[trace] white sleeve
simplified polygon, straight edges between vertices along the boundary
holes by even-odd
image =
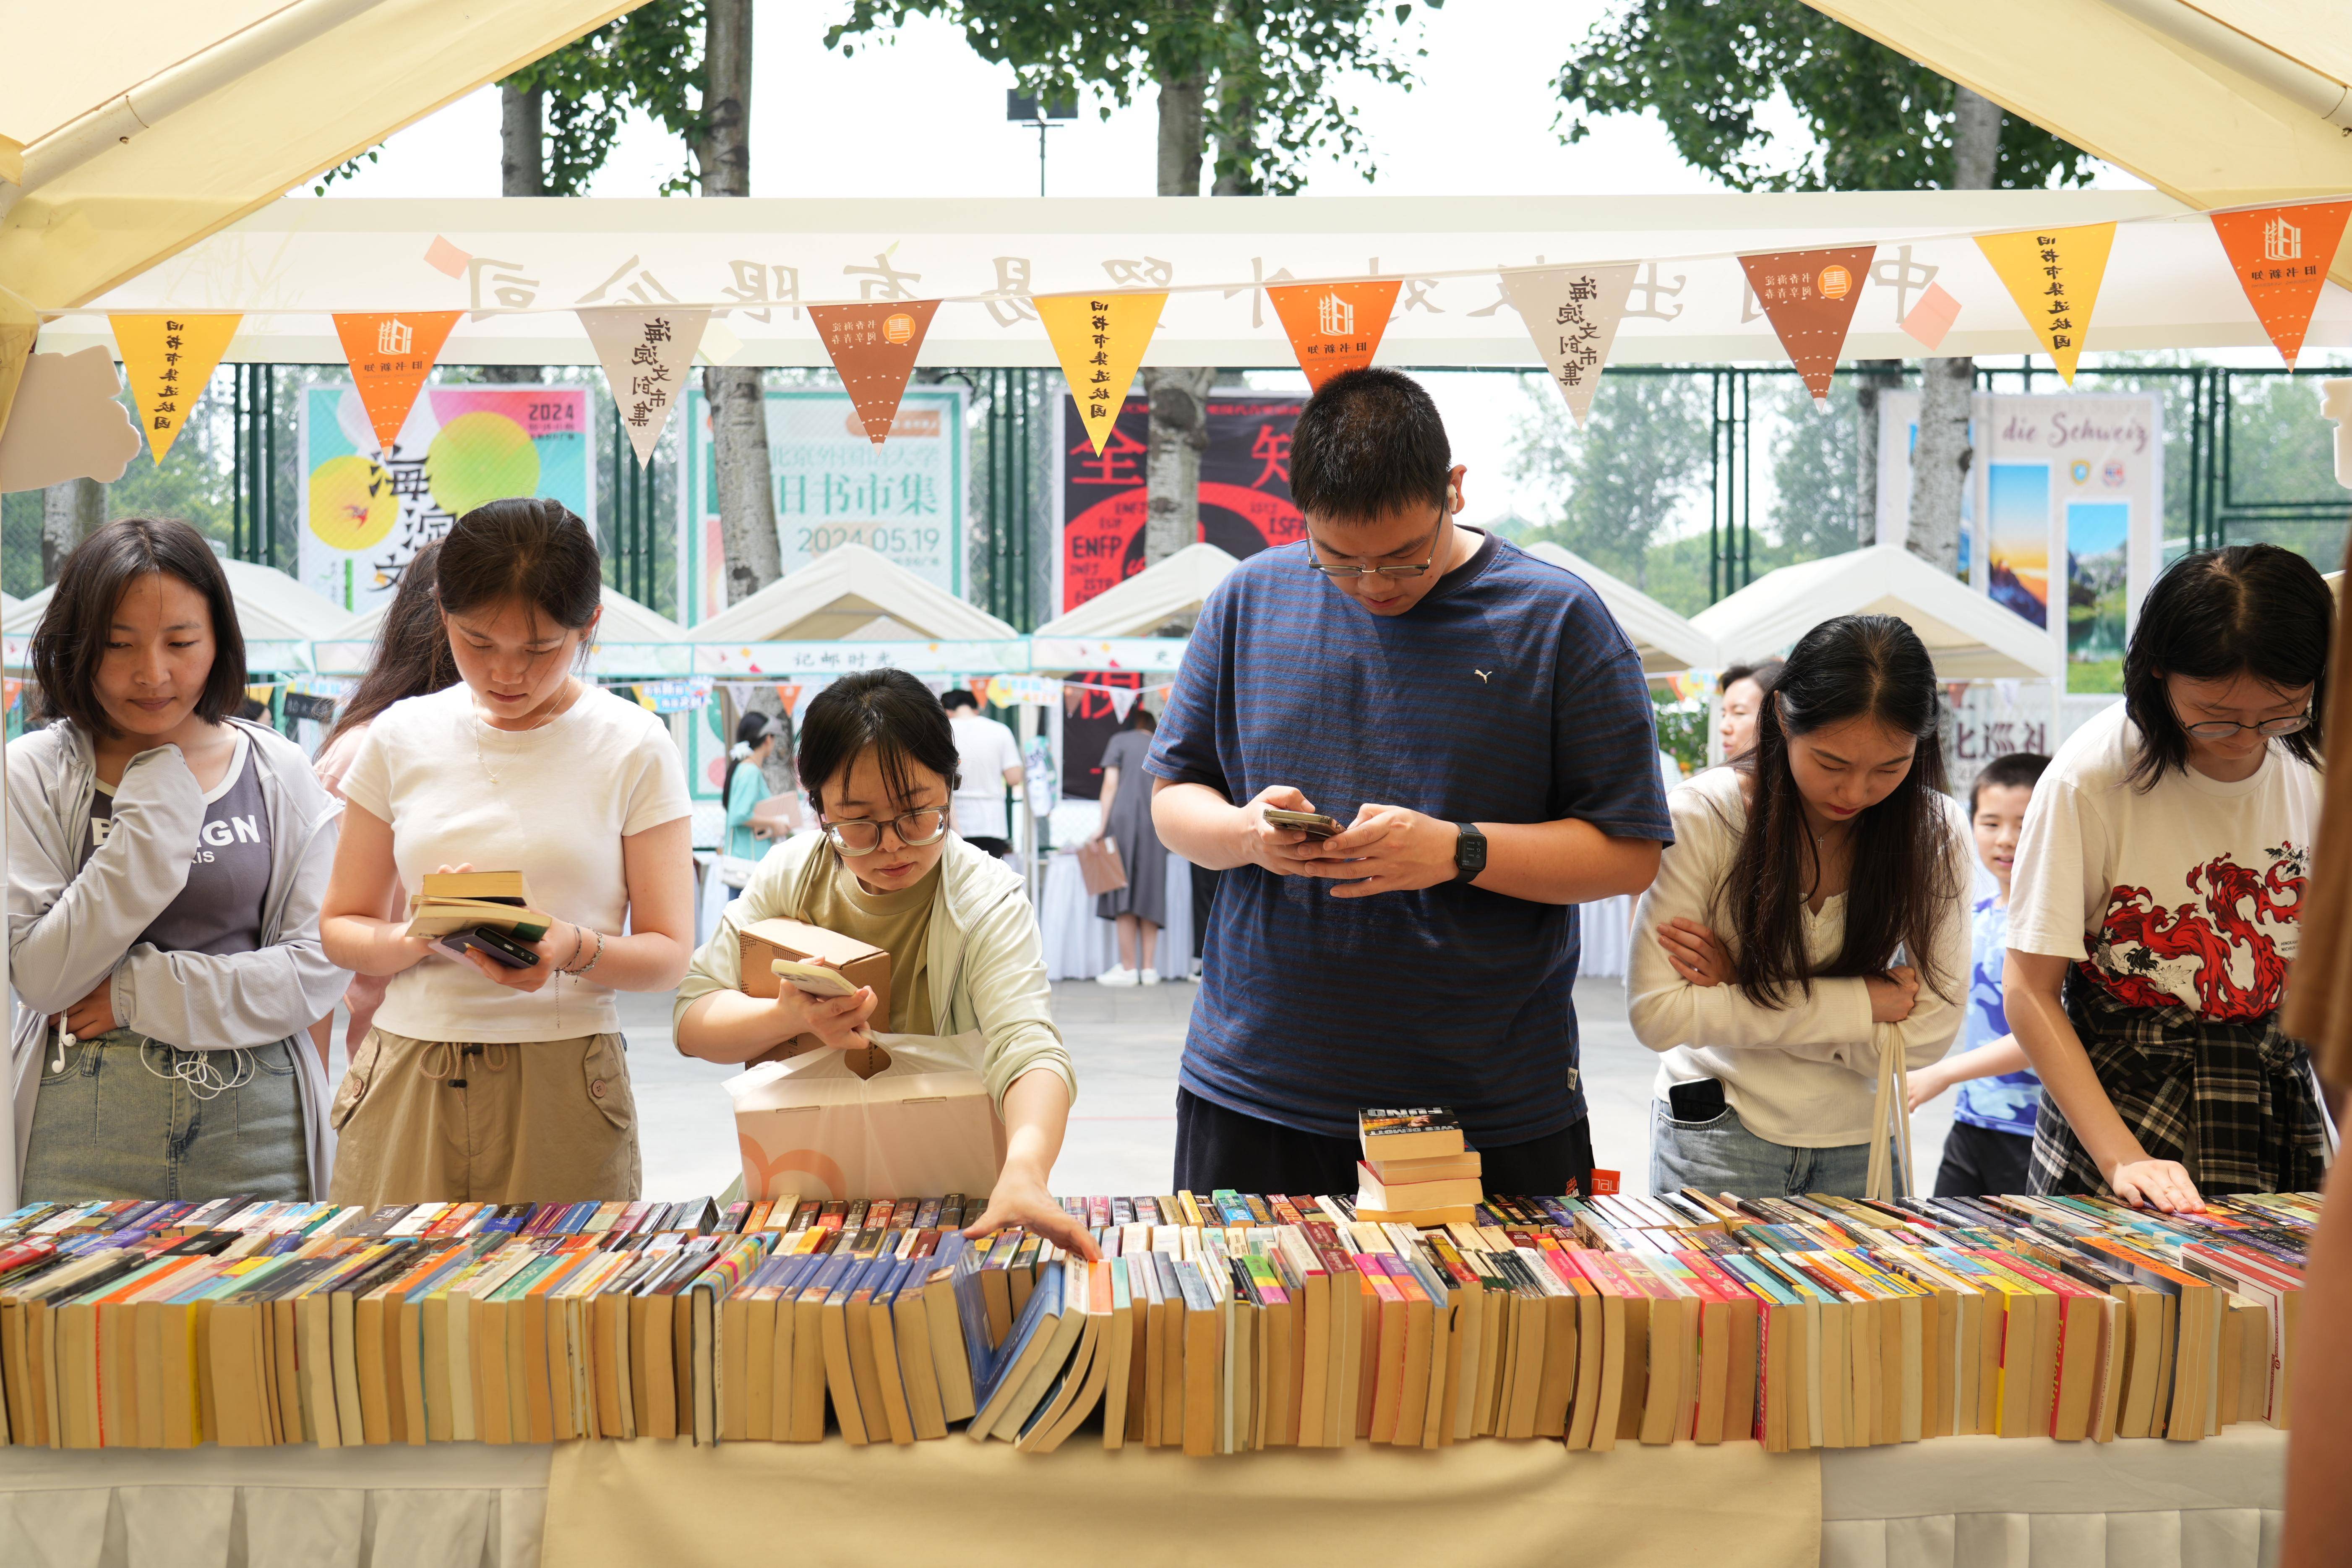
[[[1958,895],[1942,912],[1934,938],[1933,963],[1911,962],[1921,976],[1911,1014],[1899,1024],[1873,1024],[1873,1059],[1847,1061],[1858,1070],[1876,1070],[1876,1058],[1892,1049],[1901,1049],[1906,1068],[1916,1069],[1941,1059],[1964,1027],[1972,968],[1971,872],[1973,862],[1973,842],[1956,803],[1948,816],[1951,823],[1950,872]],[[1950,991],[1949,1000],[1931,982],[1931,978]]]
[[[666,727],[649,719],[625,765],[628,773],[622,834],[625,838],[692,814],[681,760]]]
[[[1010,728],[1000,723],[997,731],[1000,741],[1003,759],[999,766],[998,776],[1001,781],[1003,770],[1024,767],[1024,763],[1017,736]]]
[[[2029,804],[2014,863],[2006,946],[2018,951],[2080,961],[2088,955],[2084,938],[2105,906],[2109,890],[2109,825],[2094,795],[2073,777],[2053,769],[2038,783]]]

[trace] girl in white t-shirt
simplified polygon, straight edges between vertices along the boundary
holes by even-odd
[[[2304,1047],[2277,1027],[2282,984],[2296,950],[2305,872],[2320,808],[2319,758],[2333,604],[2320,574],[2294,552],[2258,543],[2185,555],[2159,578],[2142,606],[2125,660],[2125,698],[2064,742],[2040,784],[2026,816],[2013,871],[2005,996],[2008,1021],[2045,1085],[2031,1176],[2035,1193],[2106,1194],[2171,1212],[2201,1207],[2201,1194],[2315,1189],[2325,1165],[2325,1135]]]
[[[690,827],[682,764],[665,728],[649,713],[577,678],[600,613],[601,562],[583,521],[552,500],[520,499],[495,501],[463,516],[444,541],[433,578],[460,684],[394,705],[375,720],[342,784],[348,806],[321,925],[329,956],[355,973],[392,976],[373,1028],[355,1053],[330,1117],[341,1138],[331,1194],[339,1204],[635,1199],[641,1181],[635,1110],[613,991],[668,991],[683,974],[691,947]],[[415,894],[428,871],[520,870],[534,908],[552,918],[530,965],[510,968],[475,952],[444,957],[383,913],[396,894]]]

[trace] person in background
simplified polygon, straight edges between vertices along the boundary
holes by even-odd
[[[1758,716],[1764,697],[1785,664],[1780,658],[1768,658],[1755,665],[1737,664],[1723,670],[1717,680],[1719,698],[1717,734],[1726,763],[1750,752],[1756,742]]]
[[[976,1238],[1016,1224],[1090,1258],[1097,1255],[1084,1226],[1051,1195],[1049,1181],[1065,1133],[1076,1078],[1053,1016],[1039,930],[1021,878],[954,832],[949,809],[957,780],[958,749],[942,705],[909,673],[887,668],[839,678],[811,701],[801,728],[798,772],[824,831],[794,838],[763,859],[743,898],[729,905],[719,931],[695,953],[674,1005],[674,1037],[680,1053],[716,1062],[747,1063],[804,1034],[838,1051],[863,1047],[872,1030],[942,1036],[983,1035],[982,1072],[1005,1129],[1005,1160],[984,1214],[965,1233]],[[872,988],[828,1000],[783,984],[774,998],[754,998],[741,991],[740,929],[773,917],[800,921],[883,948],[890,953],[890,1016],[877,1019]]]
[[[1936,672],[1916,632],[1892,616],[1845,616],[1818,625],[1796,644],[1760,710],[1756,745],[1732,764],[1697,774],[1670,797],[1675,840],[1636,913],[1626,984],[1634,1035],[1661,1057],[1652,1142],[1651,1190],[1864,1195],[1874,1146],[1885,1142],[1895,1106],[1879,1102],[1874,1090],[1888,1054],[1915,1070],[1941,1057],[1961,1027],[1968,949],[1969,832],[1957,803],[1945,795]]]
[[[1152,824],[1150,795],[1142,782],[1158,721],[1139,699],[1104,753],[1098,837],[1117,846],[1127,885],[1097,897],[1097,917],[1115,921],[1120,963],[1096,978],[1108,986],[1157,985],[1156,949],[1161,927],[1166,923],[1167,854]],[[1178,978],[1186,978],[1180,963]]]
[[[103,526],[68,555],[30,648],[37,714],[51,721],[6,747],[9,972],[18,1000],[12,1046],[16,1166],[22,1200],[269,1198],[303,1201],[324,1195],[331,1156],[321,1067],[300,1036],[332,1007],[347,979],[320,947],[317,919],[335,847],[334,810],[299,749],[272,730],[233,718],[246,693],[245,648],[227,582],[209,542],[184,521],[126,517]]]
[[[328,953],[351,970],[391,978],[373,1026],[352,1058],[331,1113],[341,1138],[331,1197],[339,1204],[622,1200],[638,1196],[640,1168],[634,1098],[613,993],[668,991],[680,979],[691,947],[693,906],[689,809],[682,764],[665,724],[648,710],[580,679],[601,613],[602,563],[585,524],[555,500],[509,498],[467,511],[444,539],[434,575],[436,599],[460,683],[394,704],[378,716],[343,782],[349,805],[321,923]],[[537,962],[512,968],[470,950],[453,959],[384,913],[429,872],[518,870],[549,929],[527,947]]]
[[[2186,554],[2163,572],[2143,603],[2124,658],[2125,696],[2067,739],[2039,784],[2019,842],[2011,904],[2004,1001],[2009,1023],[2044,1085],[2031,1173],[2033,1193],[2105,1195],[2169,1212],[2201,1209],[2204,1194],[2315,1190],[2326,1167],[2326,1136],[2305,1047],[2278,1026],[2284,982],[2298,948],[2305,877],[2320,810],[2322,731],[2334,605],[2326,583],[2299,553],[2257,543]]]
[[[725,857],[735,865],[720,868],[727,880],[730,900],[740,897],[751,871],[769,848],[769,842],[750,825],[753,810],[771,795],[763,768],[773,751],[776,738],[768,714],[749,710],[739,720],[720,792],[725,807]]]
[[[1962,1051],[1914,1071],[1909,1077],[1909,1109],[1914,1111],[1957,1083],[1960,1088],[1934,1191],[1937,1196],[2008,1195],[2026,1193],[2041,1083],[2007,1024],[2002,994],[2010,894],[2015,853],[2034,785],[2050,763],[2040,753],[2011,753],[1993,759],[1979,773],[1969,790],[1969,816],[1979,859],[1997,882],[1996,891],[1975,905],[1972,930],[1970,984]]]
[[[433,590],[440,544],[436,539],[420,549],[404,569],[377,635],[367,672],[343,702],[311,765],[318,781],[339,804],[344,801],[342,783],[374,719],[396,702],[446,689],[459,679]],[[387,979],[381,975],[353,974],[344,993],[346,1058],[362,1042],[384,995]],[[323,1067],[330,1058],[331,1014],[315,1024],[310,1034]],[[386,919],[398,920],[405,913],[405,893],[396,892],[383,912]]]
[[[987,854],[1002,858],[1013,852],[1004,789],[1021,784],[1025,769],[1017,739],[1007,725],[981,714],[975,696],[969,689],[956,688],[944,692],[939,701],[950,715],[959,763],[959,784],[951,805],[958,835]]]
[[[1651,700],[1636,652],[1592,589],[1571,574],[1460,521],[1465,478],[1428,392],[1402,373],[1374,367],[1333,375],[1301,411],[1293,436],[1291,481],[1307,537],[1242,561],[1204,605],[1147,763],[1160,838],[1193,863],[1223,870],[1179,1076],[1176,1183],[1180,1189],[1342,1194],[1357,1189],[1360,1108],[1443,1106],[1455,1110],[1492,1192],[1586,1191],[1592,1162],[1572,990],[1580,952],[1577,905],[1645,888],[1668,836]],[[1344,829],[1321,842],[1265,820],[1266,806],[1330,813]]]

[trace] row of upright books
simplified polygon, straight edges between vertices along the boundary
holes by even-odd
[[[1570,1448],[1756,1439],[1771,1450],[1896,1443],[1952,1435],[2200,1438],[2240,1420],[2284,1426],[2314,1194],[2225,1198],[2203,1214],[2162,1217],[2090,1199],[1745,1199],[1686,1192],[1653,1197],[1487,1197],[1468,1218],[1426,1227],[1360,1218],[1350,1198],[1218,1194],[1064,1199],[1103,1254],[1091,1261],[1017,1230],[968,1242],[979,1199],[412,1205],[367,1210],[241,1200],[29,1205],[0,1221],[0,1412],[8,1443],[66,1447],[546,1442],[581,1437],[906,1444],[962,1431],[1048,1452],[1084,1428],[1104,1442],[1208,1454],[1370,1443],[1434,1448],[1481,1436],[1561,1438]]]

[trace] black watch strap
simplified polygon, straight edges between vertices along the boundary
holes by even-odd
[[[1474,824],[1461,823],[1455,825],[1459,835],[1454,853],[1455,881],[1474,880],[1486,867],[1488,839]]]

